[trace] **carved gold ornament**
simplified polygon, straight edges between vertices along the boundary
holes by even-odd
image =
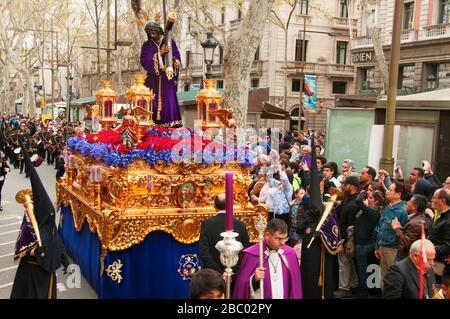
[[[110,167],[74,153],[74,169],[66,169],[67,178],[59,180],[56,185],[57,206],[71,207],[71,212],[76,230],[80,232],[86,220],[91,232],[98,234],[102,249],[102,261],[109,251],[121,251],[141,243],[152,231],[162,231],[168,233],[177,241],[184,244],[190,244],[199,241],[201,222],[205,219],[214,216],[213,199],[216,194],[225,192],[225,172],[230,171],[234,172],[234,216],[247,224],[251,242],[256,242],[258,237],[253,220],[260,215],[267,217],[267,208],[262,205],[253,206],[248,200],[247,190],[251,182],[248,169],[234,163],[224,165],[218,164],[205,165],[184,163],[176,164],[165,164],[161,162],[153,167],[141,159],[129,164],[129,169]],[[100,165],[102,173],[102,182],[92,183],[86,175],[92,165]],[[152,187],[148,189],[147,184],[149,173],[152,177]]]
[[[120,284],[123,278],[121,275],[121,272],[122,264],[119,258],[118,261],[114,262],[110,265],[108,267],[106,270],[107,275],[114,281],[117,281],[118,284]]]

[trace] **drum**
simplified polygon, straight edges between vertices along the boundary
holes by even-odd
[[[14,154],[18,155],[19,153],[20,155],[21,149],[20,147],[14,149]]]
[[[37,154],[33,154],[35,155],[32,155],[30,159],[31,159],[32,162],[35,167],[39,167],[42,163],[44,160],[45,159],[41,157]]]
[[[46,147],[47,152],[52,153],[54,152],[56,147],[52,144],[48,144],[47,149]]]

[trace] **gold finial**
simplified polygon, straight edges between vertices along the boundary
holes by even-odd
[[[155,18],[155,23],[156,21],[159,25],[161,22],[161,13],[159,12],[158,11],[155,15],[154,20]]]
[[[30,201],[32,201],[33,196],[32,194],[32,190],[30,189],[23,189],[17,193],[15,198],[18,203],[23,205]]]

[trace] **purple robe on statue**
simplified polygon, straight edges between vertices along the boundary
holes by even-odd
[[[178,76],[178,71],[174,69],[175,74],[172,80],[168,80],[165,72],[160,64],[159,55],[158,56],[159,49],[158,44],[151,40],[149,40],[142,45],[140,58],[142,67],[147,71],[147,77],[145,83],[146,86],[153,90],[155,97],[153,101],[152,118],[156,125],[160,127],[179,127],[182,125],[180,109],[176,94],[176,83]],[[174,59],[181,61],[180,54],[174,41],[172,41],[172,50]],[[158,104],[159,100],[161,103],[160,111],[158,111]]]
[[[294,249],[284,244],[283,249],[284,260],[288,263],[289,268],[286,267],[285,263],[281,259],[280,264],[282,265],[283,279],[284,299],[302,299],[302,287],[299,263]],[[256,244],[244,250],[240,269],[237,277],[233,295],[233,299],[249,299],[251,294],[250,285],[250,281],[255,272],[256,269],[259,265],[259,244]],[[263,265],[265,269],[264,286],[264,299],[272,299],[272,291],[269,264],[267,255],[265,253]],[[264,242],[264,251],[266,251],[266,245]]]

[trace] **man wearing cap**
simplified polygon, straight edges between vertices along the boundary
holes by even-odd
[[[180,127],[182,123],[180,109],[176,94],[176,82],[178,78],[178,73],[181,66],[181,57],[175,42],[172,40],[171,44],[167,45],[163,44],[164,34],[163,30],[158,22],[148,22],[145,27],[145,31],[149,39],[142,45],[140,61],[142,66],[147,72],[147,77],[145,83],[146,86],[152,89],[155,96],[152,109],[153,113],[152,118],[156,125],[162,127]],[[174,75],[172,79],[167,78],[166,67],[164,60],[164,56],[172,49],[173,57],[173,67]]]
[[[341,205],[336,208],[338,219],[340,233],[344,242],[338,252],[339,270],[339,289],[335,294],[335,298],[345,298],[352,297],[352,291],[358,287],[358,282],[356,268],[353,261],[354,248],[352,252],[353,242],[353,228],[355,223],[356,215],[359,209],[356,200],[358,192],[357,191],[360,184],[358,176],[349,176],[344,181],[342,188],[345,197]]]

